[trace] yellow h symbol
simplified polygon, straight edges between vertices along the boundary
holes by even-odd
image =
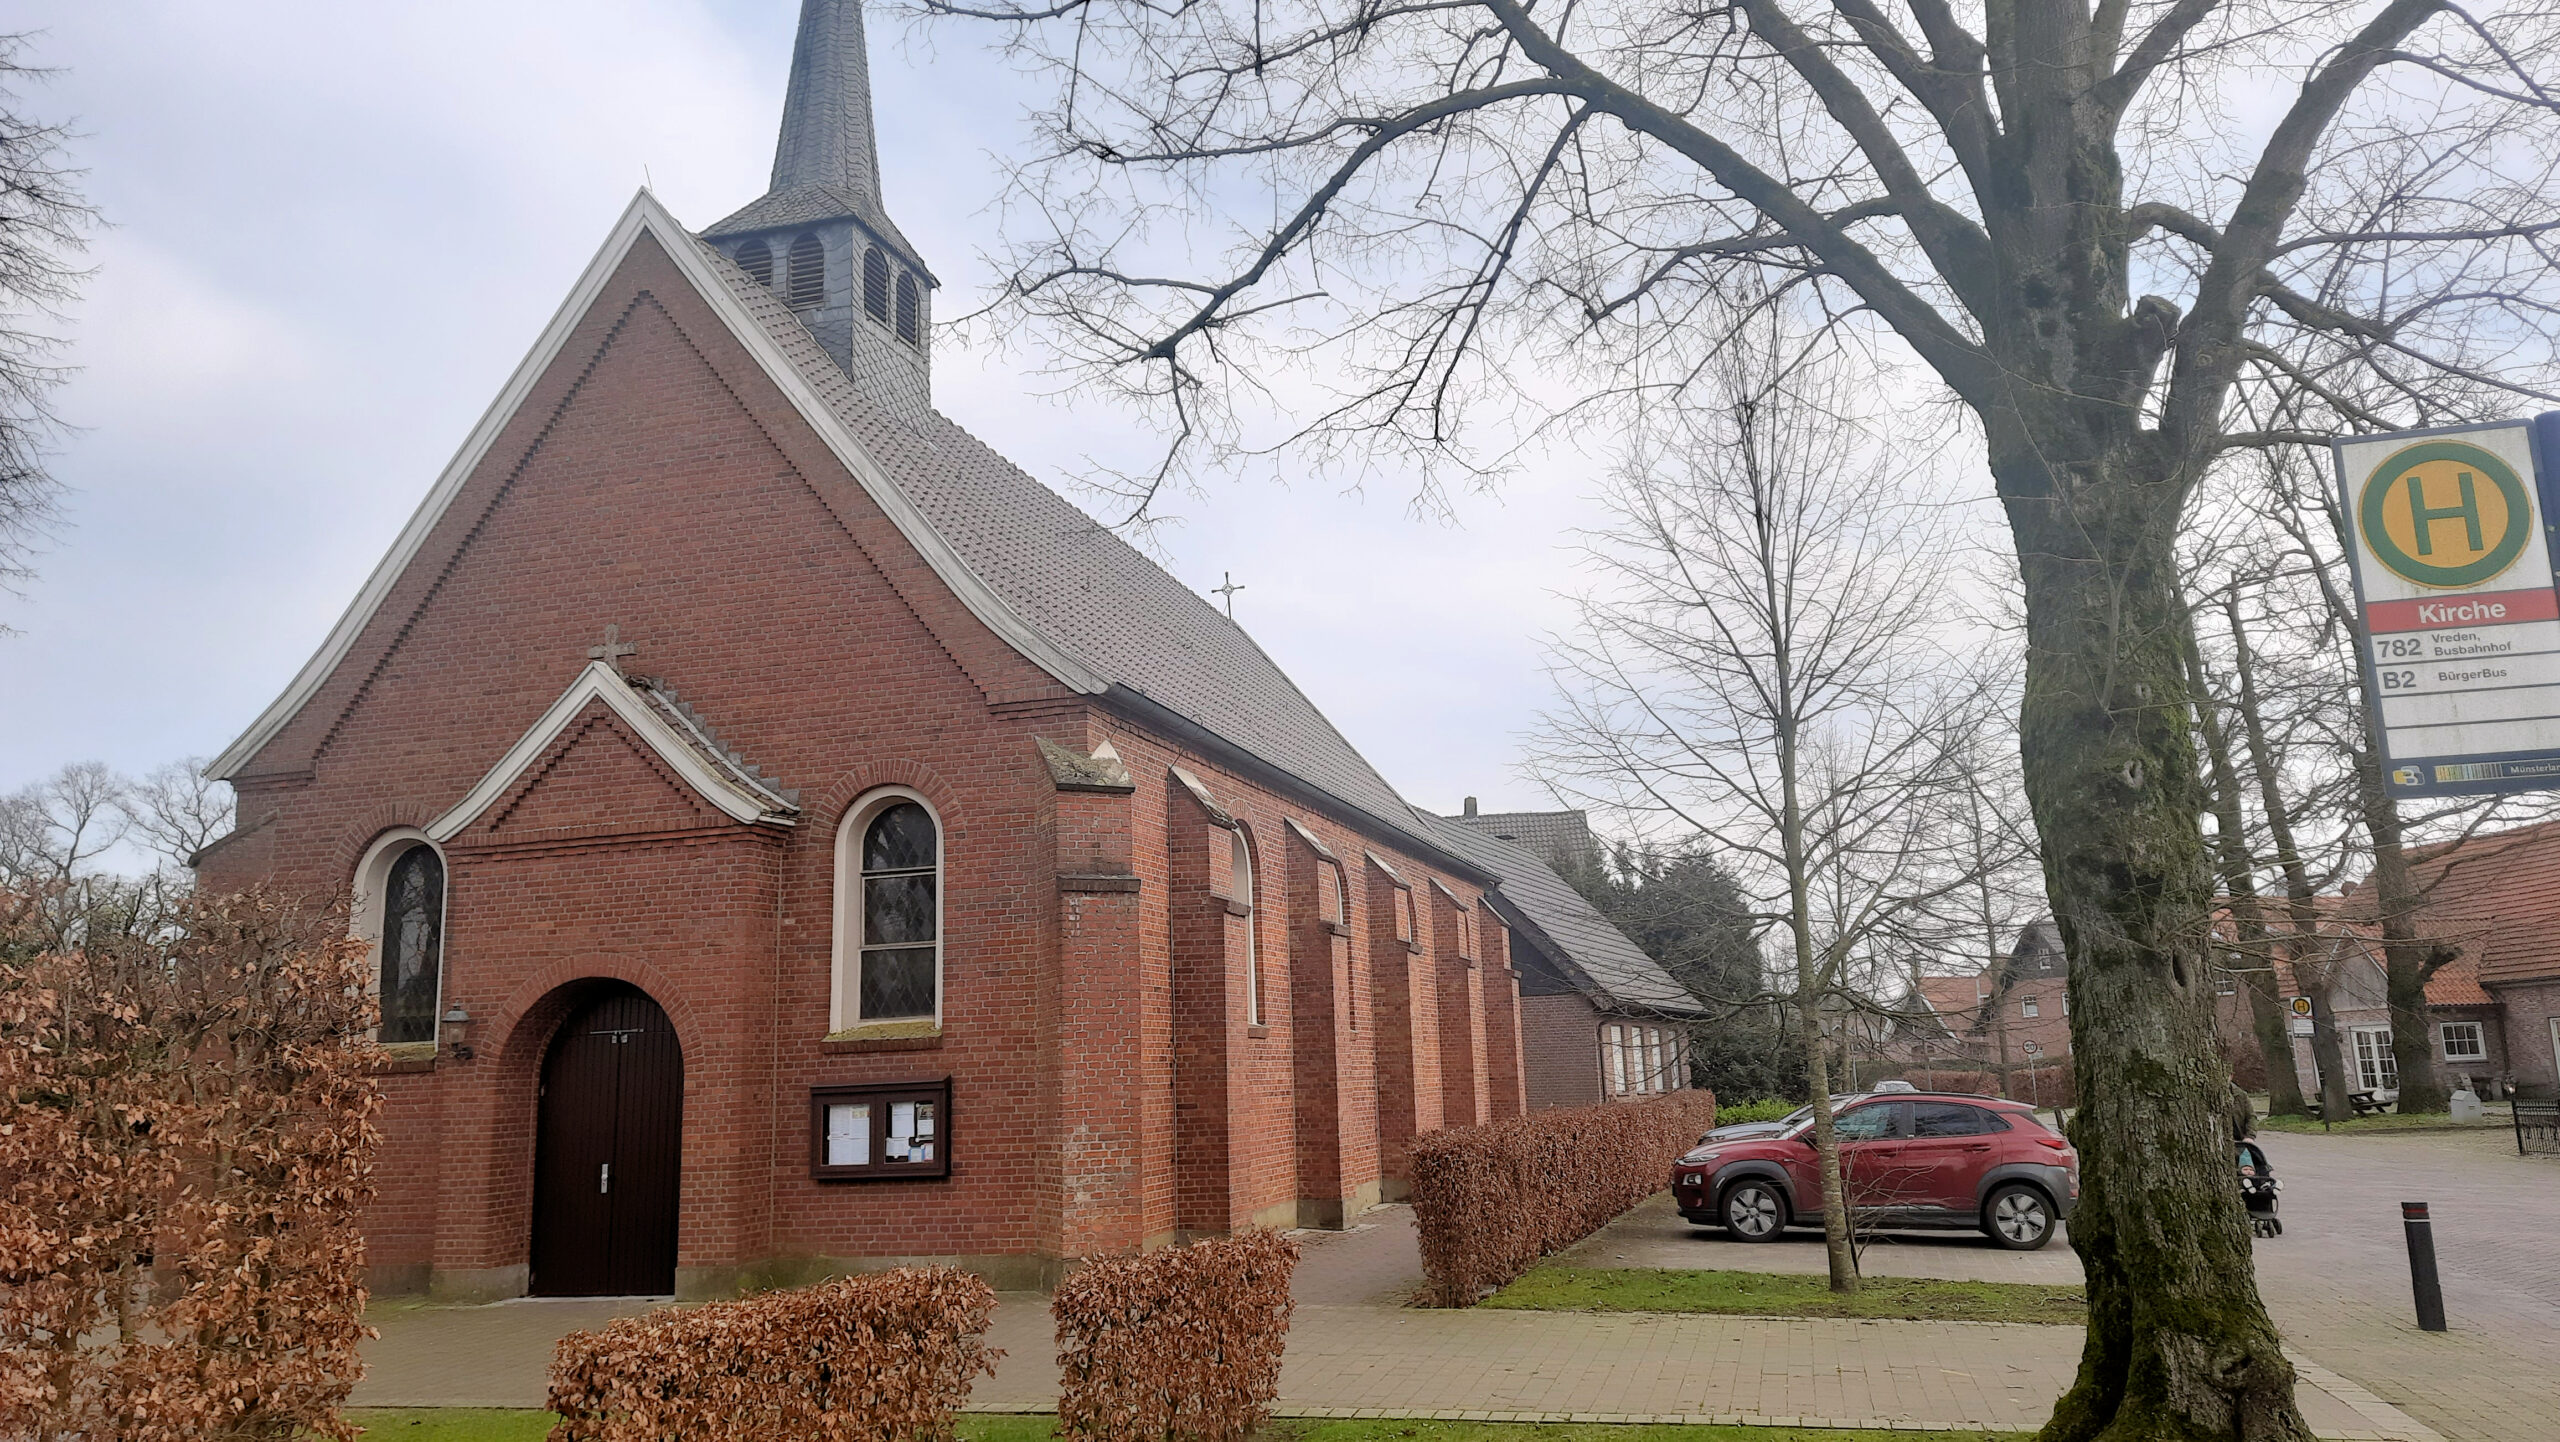
[[[2417,552],[2420,556],[2432,555],[2432,526],[2436,521],[2458,519],[2464,522],[2469,551],[2476,553],[2484,549],[2481,520],[2476,500],[2473,474],[2467,470],[2458,473],[2459,503],[2452,507],[2432,508],[2426,504],[2423,478],[2413,470],[2406,477]]]

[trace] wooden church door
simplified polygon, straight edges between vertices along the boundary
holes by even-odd
[[[538,1111],[530,1290],[539,1296],[669,1295],[673,1290],[676,1248],[683,1063],[677,1035],[662,1008],[637,988],[617,982],[574,1012],[555,1037],[543,1068]]]

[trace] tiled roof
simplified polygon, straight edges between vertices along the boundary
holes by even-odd
[[[1509,926],[1525,931],[1599,993],[1593,1000],[1608,1009],[1702,1016],[1707,1009],[1526,845],[1502,840],[1455,819],[1416,812],[1417,819],[1433,828],[1446,845],[1499,877],[1493,905]]]
[[[792,312],[712,246],[696,247],[810,386],[973,574],[1044,638],[1114,685],[1136,693],[1438,854],[1451,850],[1240,627],[1133,547],[937,411],[914,425],[891,417],[863,397]]]
[[[1559,859],[1585,859],[1595,866],[1601,858],[1599,846],[1590,828],[1586,813],[1576,810],[1487,813],[1442,818],[1506,842],[1515,843],[1552,862]]]
[[[2436,1005],[2481,1005],[2493,1000],[2482,986],[2560,979],[2560,822],[2548,822],[2501,832],[2477,834],[2454,843],[2412,850],[2411,877],[2426,897],[2418,925],[2423,935],[2460,947],[2462,955],[2431,978],[2427,999]],[[2376,898],[2369,885],[2351,886],[2343,897],[2323,898],[2326,913],[2354,917],[2358,931],[2373,935]]]
[[[2481,986],[2478,960],[2467,948],[2429,978],[2425,989],[2426,1001],[2433,1006],[2492,1005],[2495,999]]]
[[[1981,1019],[1979,1012],[1986,983],[1980,975],[1944,976],[1923,975],[1916,979],[1921,997],[1952,1034],[1962,1034],[1979,1028]]]

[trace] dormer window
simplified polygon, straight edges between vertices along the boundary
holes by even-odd
[[[825,300],[824,256],[821,243],[815,233],[804,233],[792,242],[788,252],[788,283],[787,304],[796,309],[820,306]]]
[[[770,246],[763,239],[751,239],[739,248],[735,256],[737,264],[758,284],[769,289],[773,286],[774,260]]]
[[[888,259],[883,251],[875,246],[866,251],[863,264],[863,302],[865,311],[876,321],[887,323],[890,318],[891,292],[891,271]]]
[[[914,273],[901,271],[897,279],[896,302],[896,334],[900,340],[913,344],[920,341],[920,289]]]

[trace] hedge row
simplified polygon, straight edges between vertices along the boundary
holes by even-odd
[[[1058,1415],[1062,1435],[1099,1442],[1235,1442],[1266,1419],[1278,1389],[1280,1366],[1291,1311],[1290,1282],[1299,1248],[1277,1232],[1253,1231],[1136,1257],[1096,1259],[1077,1271],[1056,1292],[1053,1304],[1061,1382]]]
[[[0,892],[0,1438],[186,1442],[355,1436],[340,1407],[362,1371],[364,1245],[358,1220],[370,1195],[377,1109],[363,945],[346,940],[343,914],[309,911],[262,894],[186,901],[168,929],[135,936],[92,926],[76,947],[63,944],[48,897]]]
[[[1540,1111],[1494,1124],[1446,1129],[1424,1135],[1412,1143],[1412,1200],[1430,1299],[1435,1306],[1466,1307],[1521,1274],[1541,1257],[1589,1235],[1642,1199],[1666,1187],[1671,1164],[1715,1123],[1716,1103],[1711,1091],[1685,1091],[1648,1101]]]
[[[550,1431],[551,1442],[664,1442],[677,1439],[784,1438],[810,1442],[951,1442],[953,1417],[978,1375],[991,1373],[999,1353],[983,1345],[996,1297],[984,1279],[950,1268],[923,1268],[836,1279],[816,1286],[624,1319],[561,1339],[554,1357],[548,1406],[563,1419]]]

